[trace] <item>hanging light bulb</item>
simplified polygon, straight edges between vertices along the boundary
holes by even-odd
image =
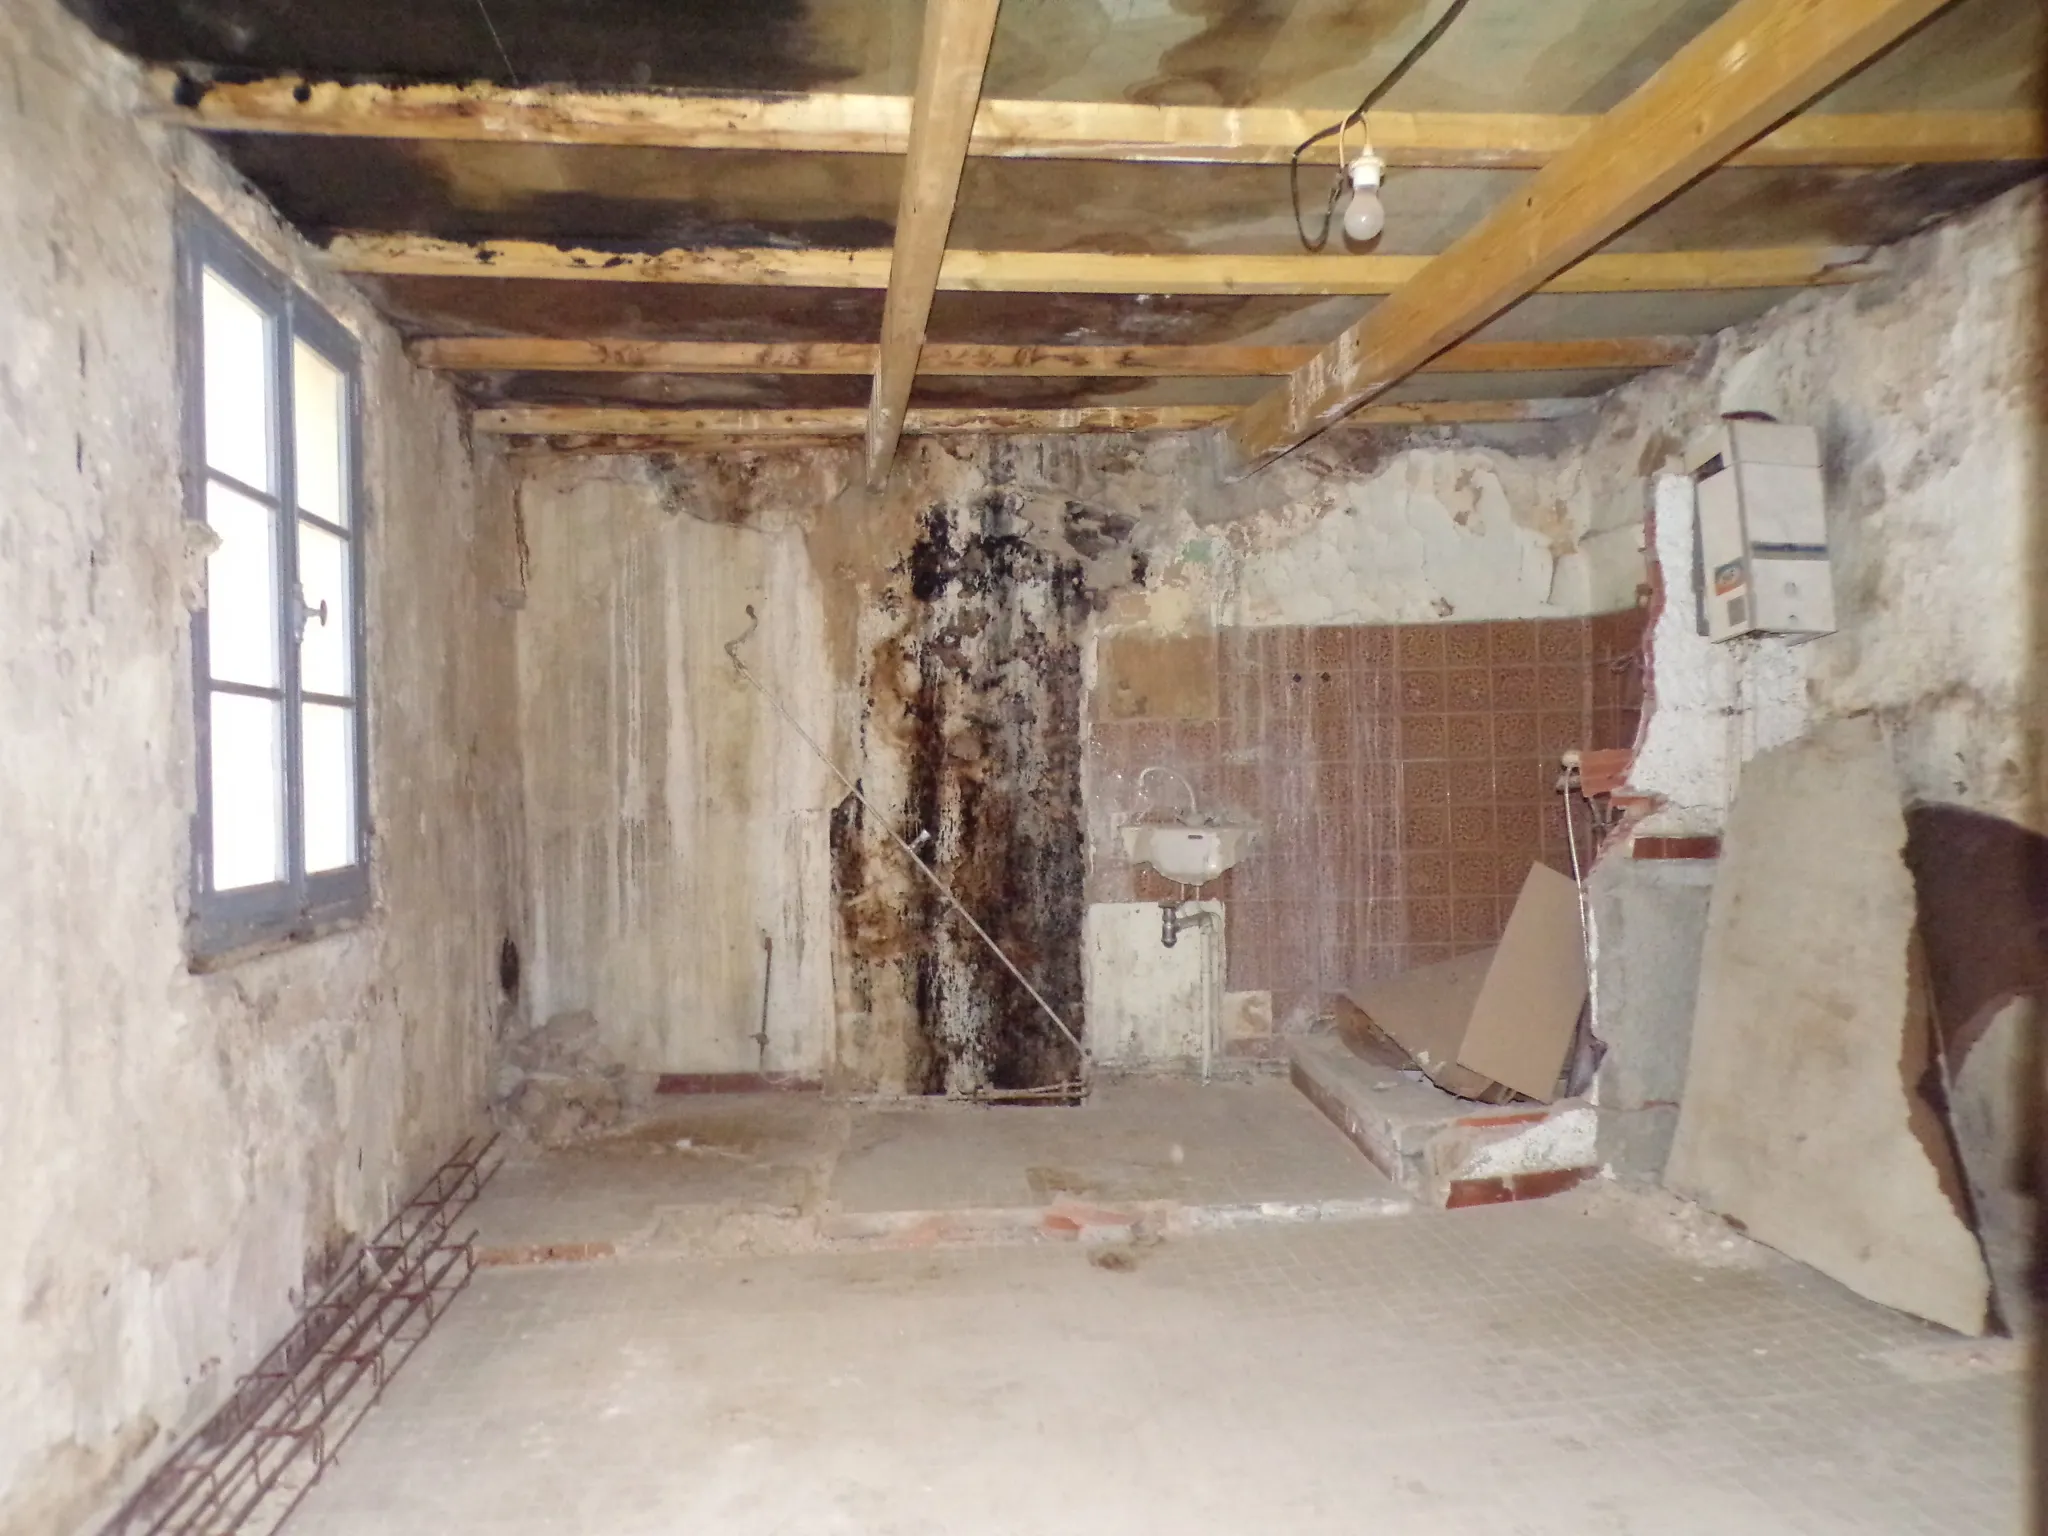
[[[1384,162],[1368,148],[1348,166],[1348,172],[1352,187],[1352,195],[1343,219],[1343,229],[1348,240],[1361,244],[1369,242],[1382,233],[1387,215],[1379,192],[1385,168]]]

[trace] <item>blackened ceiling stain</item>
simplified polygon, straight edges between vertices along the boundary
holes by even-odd
[[[847,407],[866,409],[871,385],[868,375],[706,375],[510,371],[458,375],[463,391],[479,404],[592,405],[682,409],[735,409],[766,410]],[[1116,403],[1132,391],[1153,391],[1163,381],[1129,378],[962,377],[920,377],[911,395],[912,408],[1051,408]]]
[[[461,0],[343,0],[339,3],[292,3],[288,0],[64,0],[68,7],[104,38],[153,62],[200,61],[241,76],[290,72],[429,80],[616,85],[645,84],[740,91],[828,89],[862,72],[861,40],[837,14],[820,26],[810,0],[581,0],[566,6],[555,0]],[[868,7],[884,22],[892,6]]]
[[[535,279],[386,277],[357,280],[406,335],[534,335],[565,338],[609,337],[726,342],[842,341],[871,343],[879,333],[884,296],[879,291],[556,281]]]
[[[688,152],[538,145],[497,145],[261,135],[224,135],[218,140],[233,162],[295,225],[316,236],[345,229],[422,233],[457,240],[525,239],[658,249],[708,246],[885,247],[891,245],[898,159],[879,156],[826,157],[740,152]]]

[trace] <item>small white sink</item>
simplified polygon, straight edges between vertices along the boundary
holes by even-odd
[[[1120,830],[1128,858],[1148,864],[1165,878],[1183,885],[1198,886],[1214,879],[1235,865],[1249,848],[1255,829],[1243,826],[1208,826],[1173,823],[1125,823]]]

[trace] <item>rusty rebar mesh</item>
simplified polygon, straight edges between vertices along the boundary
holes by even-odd
[[[258,1536],[279,1530],[404,1363],[472,1277],[475,1267],[474,1235],[452,1242],[449,1233],[495,1172],[494,1136],[480,1143],[467,1138],[380,1230],[349,1253],[324,1291],[308,1303],[283,1339],[238,1383],[226,1403],[159,1468],[104,1529],[103,1536]]]

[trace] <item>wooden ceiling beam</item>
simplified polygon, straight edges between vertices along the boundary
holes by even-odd
[[[867,424],[867,479],[873,488],[885,484],[901,432],[946,248],[996,22],[999,0],[926,0],[917,80],[894,233],[894,245]]]
[[[746,343],[647,341],[628,338],[440,337],[413,342],[410,353],[421,366],[452,371],[520,371],[705,375],[855,375],[873,372],[877,349],[865,343]],[[1023,346],[925,342],[917,367],[919,376],[994,377],[1230,377],[1283,375],[1315,354],[1314,346],[1179,345],[1095,346]],[[1652,368],[1682,362],[1696,351],[1698,338],[1656,336],[1631,338],[1469,342],[1434,359],[1422,370],[1433,373],[1524,372]]]
[[[1226,472],[1241,475],[1278,457],[1382,394],[1526,295],[1600,259],[1588,253],[1944,7],[1948,0],[1736,0],[1735,4],[1583,136],[1420,273],[1234,420],[1226,431]]]
[[[561,437],[674,441],[753,441],[776,445],[787,439],[859,441],[866,433],[868,414],[864,408],[729,410],[534,405],[478,409],[472,419],[476,432],[513,437]],[[905,435],[1107,433],[1192,430],[1210,426],[1232,415],[1234,407],[1202,405],[1041,408],[919,408],[906,412]],[[1592,407],[1589,399],[1557,399],[1412,402],[1379,406],[1353,419],[1357,424],[1414,426],[1549,420],[1579,414]]]
[[[327,246],[328,259],[343,271],[376,275],[887,289],[890,250],[719,248],[618,252],[516,240],[465,243],[418,235],[357,233],[337,236]],[[1146,294],[1388,295],[1403,287],[1439,259],[1430,256],[1133,254],[950,250],[943,255],[936,286],[942,291]],[[1796,287],[1855,281],[1870,275],[1865,248],[1799,246],[1593,255],[1540,286],[1549,293],[1605,293]]]
[[[241,83],[202,84],[161,69],[154,76],[163,115],[199,130],[357,137],[843,153],[903,153],[910,137],[910,97],[834,93],[740,96],[502,88],[485,84],[392,86],[281,78]],[[1198,163],[1284,164],[1294,146],[1332,120],[1330,111],[1012,100],[981,102],[968,149],[972,156]],[[1730,158],[1738,166],[1819,166],[2024,160],[2048,157],[2048,120],[2032,109],[1801,115]],[[1536,169],[1581,139],[1598,117],[1585,115],[1379,111],[1371,115],[1374,148],[1393,166]]]

